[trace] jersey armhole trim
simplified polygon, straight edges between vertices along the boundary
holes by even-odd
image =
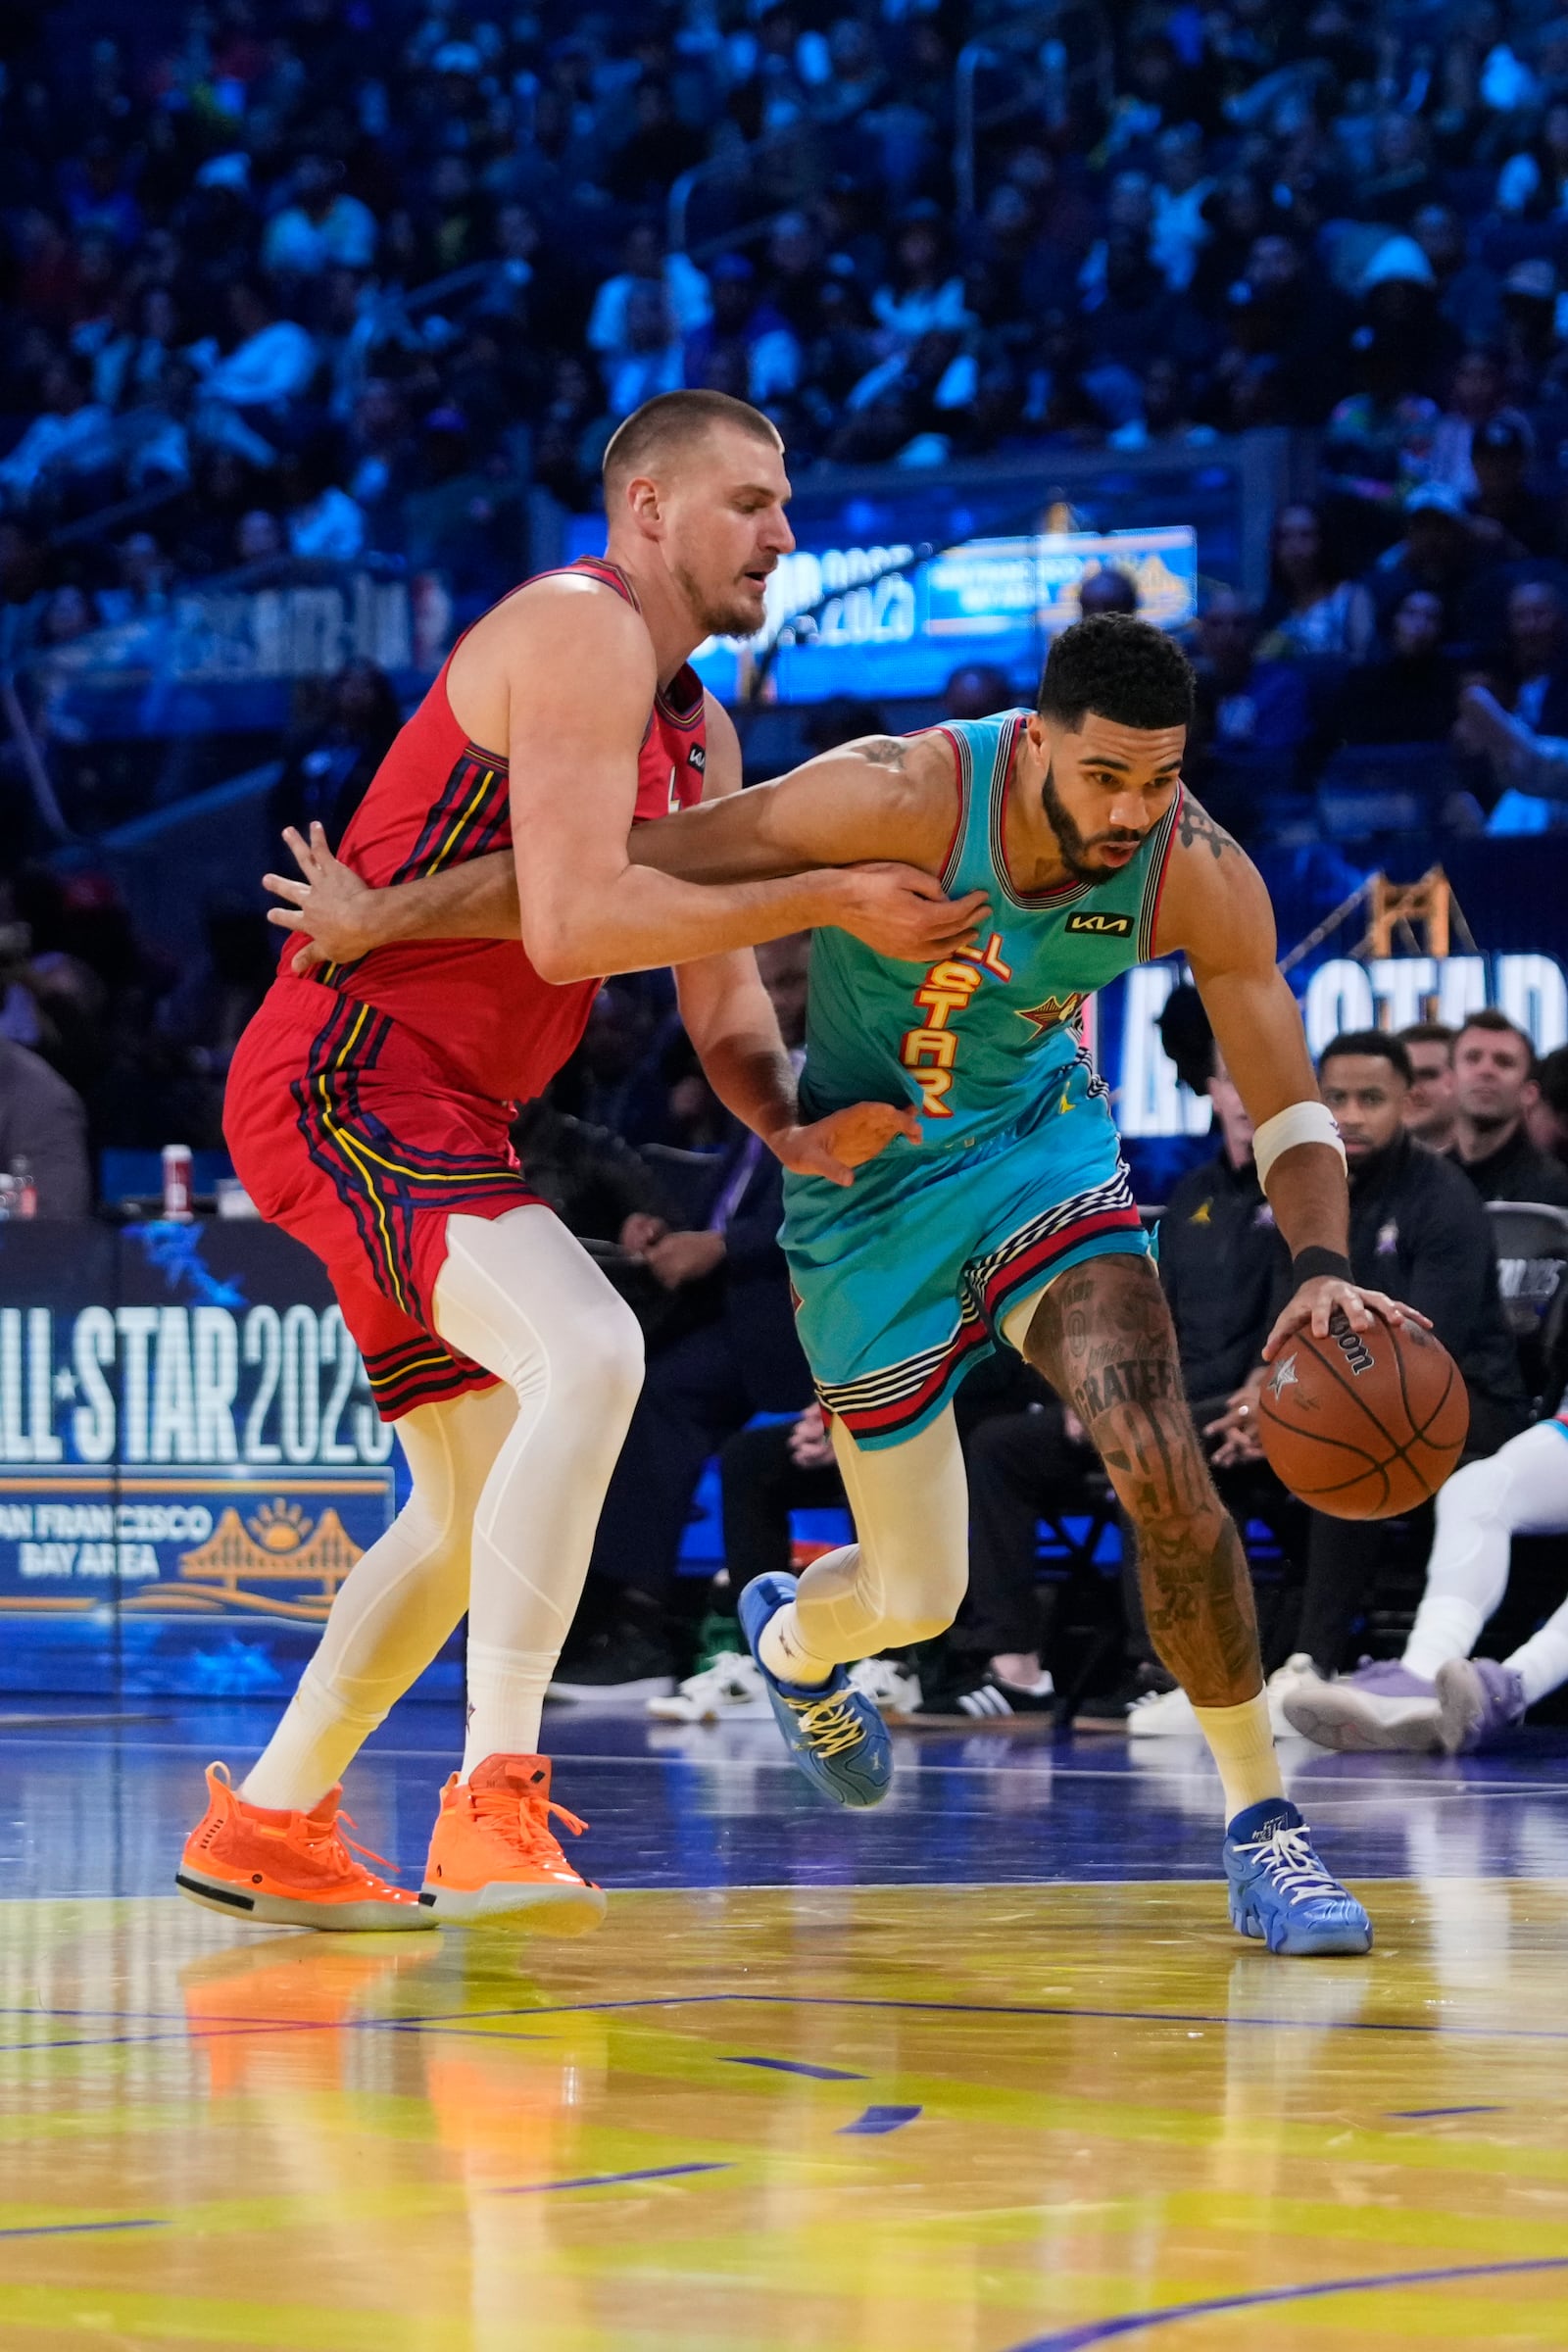
[[[946,737],[953,752],[957,792],[957,805],[954,830],[938,874],[944,892],[950,892],[960,864],[967,834],[972,792],[972,757],[966,740],[954,729],[944,725],[932,728],[929,732]]]
[[[1140,961],[1155,959],[1158,919],[1169,864],[1176,839],[1177,821],[1185,800],[1185,785],[1178,785],[1177,793],[1163,822],[1165,836],[1146,878],[1144,904],[1139,926]]]

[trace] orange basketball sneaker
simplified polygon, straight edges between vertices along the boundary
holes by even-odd
[[[434,1926],[430,1910],[414,1894],[375,1876],[354,1857],[368,1851],[343,1836],[338,1823],[352,1818],[338,1813],[342,1788],[334,1788],[309,1812],[267,1809],[247,1802],[231,1787],[226,1767],[217,1762],[208,1768],[209,1810],[186,1842],[175,1882],[181,1891],[198,1904],[265,1923],[333,1931],[408,1931]]]
[[[550,1799],[551,1764],[544,1756],[500,1754],[485,1758],[465,1785],[455,1774],[444,1788],[419,1900],[435,1923],[464,1924],[534,1910],[558,1933],[581,1933],[598,1926],[608,1906],[604,1892],[579,1875],[567,1861],[551,1827],[552,1814],[577,1836],[587,1825]]]

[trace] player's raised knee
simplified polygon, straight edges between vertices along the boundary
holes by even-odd
[[[645,1368],[644,1333],[633,1311],[618,1295],[607,1289],[607,1296],[579,1319],[574,1328],[567,1378],[596,1410],[632,1409],[641,1391]]]

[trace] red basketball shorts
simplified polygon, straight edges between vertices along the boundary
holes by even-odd
[[[431,1322],[434,1287],[446,1254],[446,1219],[451,1212],[492,1218],[536,1200],[508,1139],[512,1106],[465,1090],[424,1040],[387,1016],[311,980],[290,978],[276,983],[238,1044],[227,1080],[223,1132],[240,1180],[261,1213],[308,1247],[322,1261],[365,1365],[380,1417],[393,1421],[417,1405],[493,1385],[493,1374],[442,1343]]]

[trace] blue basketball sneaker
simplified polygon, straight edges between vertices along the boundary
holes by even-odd
[[[1232,1925],[1245,1936],[1264,1941],[1269,1951],[1290,1956],[1364,1954],[1371,1948],[1374,1933],[1363,1905],[1333,1879],[1314,1851],[1302,1815],[1283,1796],[1249,1807],[1230,1823],[1223,1848]]]
[[[882,1801],[891,1780],[891,1748],[887,1728],[873,1702],[853,1688],[844,1665],[836,1665],[825,1684],[794,1685],[775,1676],[760,1658],[759,1645],[763,1630],[776,1611],[794,1599],[798,1582],[793,1576],[771,1574],[757,1578],[744,1589],[738,1604],[739,1621],[766,1688],[771,1706],[795,1762],[811,1785],[838,1804],[864,1808]]]

